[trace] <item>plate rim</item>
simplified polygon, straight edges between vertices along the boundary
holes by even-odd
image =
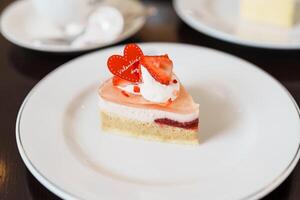
[[[111,42],[98,45],[86,46],[85,46],[81,48],[60,48],[43,46],[37,47],[26,42],[23,42],[14,37],[7,33],[6,29],[5,29],[3,24],[4,22],[5,16],[11,12],[14,8],[20,4],[27,4],[31,2],[28,0],[20,0],[18,1],[14,1],[12,2],[4,8],[0,16],[0,31],[4,38],[10,42],[18,46],[23,48],[41,52],[60,53],[76,53],[90,51],[101,48],[104,48],[112,45],[117,44],[133,36],[140,31],[145,24],[147,19],[146,18],[141,16],[139,20],[138,24],[130,33]]]
[[[223,41],[239,45],[257,48],[267,49],[274,50],[296,50],[300,49],[300,44],[297,45],[279,44],[269,42],[263,43],[253,41],[245,39],[240,38],[228,33],[222,31],[211,27],[206,25],[199,20],[197,21],[187,14],[180,8],[179,3],[182,0],[173,0],[172,4],[175,11],[179,18],[189,26],[195,30],[206,35],[214,38]]]
[[[40,80],[30,91],[26,96],[24,100],[21,105],[17,115],[15,131],[18,150],[24,163],[27,168],[31,173],[45,188],[49,190],[56,195],[61,198],[66,199],[76,200],[80,198],[75,195],[68,192],[58,186],[54,183],[49,180],[34,166],[29,157],[26,153],[24,148],[22,144],[20,126],[20,122],[22,117],[22,113],[27,103],[30,98],[35,92],[43,81],[51,76],[66,66],[76,61],[100,52],[102,50],[98,50],[78,57],[67,62],[61,65],[49,73]],[[182,46],[202,49],[220,54],[229,57],[233,58],[245,63],[249,64],[257,70],[263,73],[277,83],[290,98],[291,102],[294,106],[297,113],[298,119],[300,122],[300,109],[296,101],[289,91],[275,78],[264,70],[252,63],[229,53],[206,47],[202,46],[194,45],[183,43],[161,42],[145,42],[141,43],[138,43],[138,45],[165,45]],[[283,171],[268,184],[264,187],[253,193],[241,198],[241,200],[246,200],[259,199],[265,196],[271,192],[275,189],[289,176],[296,166],[299,160],[300,156],[300,142],[299,142],[297,150],[294,155],[290,162]],[[119,45],[109,48],[111,49],[116,48],[120,48],[124,45]]]

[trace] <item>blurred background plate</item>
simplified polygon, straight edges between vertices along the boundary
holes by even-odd
[[[109,4],[104,1],[99,2],[107,5],[111,5],[118,8],[123,15],[124,19],[124,25],[123,32],[113,41],[100,44],[92,44],[74,48],[70,46],[54,45],[35,45],[34,40],[40,35],[51,33],[57,33],[56,27],[51,26],[38,16],[34,11],[32,3],[28,0],[20,0],[14,2],[5,9],[2,14],[0,24],[1,28],[1,32],[5,38],[13,43],[22,47],[39,51],[52,52],[77,52],[90,50],[103,47],[117,43],[130,37],[136,33],[141,29],[144,24],[146,20],[146,15],[142,14],[145,9],[144,5],[138,1],[130,0],[126,1],[118,0],[110,0]]]
[[[180,18],[186,23],[198,31],[213,37],[230,42],[255,47],[275,49],[300,49],[300,24],[293,25],[295,26],[290,29],[283,29],[271,27],[255,25],[243,22],[239,17],[239,0],[173,0],[173,5]]]

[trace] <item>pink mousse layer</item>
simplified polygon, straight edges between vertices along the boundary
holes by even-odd
[[[125,94],[118,88],[112,85],[112,79],[109,79],[101,85],[98,92],[100,97],[105,100],[111,102],[125,106],[136,108],[156,110],[185,115],[199,113],[199,105],[194,102],[192,98],[185,89],[181,84],[179,96],[171,103],[167,105],[165,104],[159,104],[150,102],[146,100],[140,95],[135,95],[128,93]],[[193,120],[197,119],[198,117],[194,119]]]

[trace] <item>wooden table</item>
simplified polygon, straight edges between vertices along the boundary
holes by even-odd
[[[80,55],[81,54],[51,54],[32,51],[15,46],[0,36],[0,199],[10,200],[14,199],[18,200],[23,199],[59,199],[44,187],[32,176],[23,163],[17,149],[15,137],[15,123],[18,110],[22,102],[26,95],[36,83],[48,73],[65,62]],[[197,32],[186,25],[177,17],[172,7],[171,1],[147,0],[143,2],[156,6],[159,10],[158,15],[150,18],[145,26],[132,38],[121,43],[136,42],[147,42],[158,41],[188,43],[198,45],[205,46],[230,53],[245,59],[257,65],[272,75],[282,83],[291,93],[299,104],[300,102],[300,51],[292,51],[266,50],[240,46],[218,40]],[[278,187],[275,191],[268,195],[265,199],[273,199],[296,200],[300,200],[300,165],[297,165],[295,169],[285,182]],[[0,0],[0,11],[11,2],[10,0]]]

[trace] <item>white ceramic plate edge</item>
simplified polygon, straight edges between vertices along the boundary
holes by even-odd
[[[242,45],[259,48],[273,49],[284,50],[295,50],[300,48],[300,46],[294,45],[275,44],[269,43],[261,43],[238,38],[238,37],[232,35],[215,29],[208,26],[207,26],[200,21],[196,22],[193,18],[186,14],[184,14],[179,6],[179,1],[181,0],[173,0],[173,6],[178,16],[187,24],[195,30],[203,33],[209,36],[222,40],[236,44]]]
[[[17,146],[21,157],[25,165],[32,175],[44,186],[53,193],[59,197],[63,199],[68,199],[73,200],[78,199],[80,198],[77,198],[57,186],[41,174],[34,166],[28,158],[25,152],[20,139],[19,130],[19,126],[20,116],[25,105],[30,95],[30,93],[29,93],[22,104],[22,105],[19,112],[18,111],[18,116],[16,122],[16,134]]]
[[[83,57],[98,53],[98,51],[91,53],[75,58],[71,60],[60,66],[48,74],[35,85],[32,89],[27,95],[22,104],[18,113],[16,123],[16,134],[17,146],[20,153],[22,159],[26,166],[36,179],[43,185],[52,192],[58,196],[64,199],[72,199],[70,200],[81,199],[69,193],[60,188],[50,181],[38,171],[31,162],[23,148],[21,139],[20,138],[19,124],[22,114],[22,112],[25,106],[27,101],[34,92],[41,82],[50,76],[57,71],[61,69],[66,65],[77,60],[78,59],[82,59]],[[247,196],[242,198],[242,200],[250,200],[259,199],[263,197],[271,192],[276,188],[288,177],[295,167],[300,157],[300,143],[291,162],[287,166],[284,171],[265,187]],[[290,98],[295,107],[296,111],[297,111],[299,120],[300,120],[300,110],[295,100],[288,90],[276,79],[272,76],[260,68],[253,64],[247,61],[230,54],[226,53],[216,50],[205,47],[200,47],[210,51],[214,51],[227,56],[233,57],[238,60],[249,64],[253,67],[262,72],[274,80],[277,84],[281,86],[282,88]],[[199,46],[187,44],[182,44],[180,43],[178,44],[192,47],[199,47]],[[160,42],[156,43],[151,44],[177,44],[179,43],[169,43]],[[112,48],[120,48],[120,46],[116,46]],[[139,43],[139,45],[143,45],[143,43]]]

